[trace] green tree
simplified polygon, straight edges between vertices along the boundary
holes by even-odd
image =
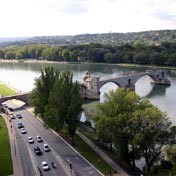
[[[32,91],[31,96],[31,102],[35,109],[35,111],[34,111],[36,115],[40,114],[42,118],[44,118],[45,106],[48,105],[49,97],[50,92],[53,87],[55,83],[58,78],[58,74],[60,74],[51,67],[46,67],[45,69],[41,71],[41,76],[35,80],[35,87]]]
[[[70,59],[70,54],[68,49],[63,49],[62,54],[62,56],[65,61],[69,61]]]
[[[57,130],[61,130],[63,128],[64,124],[66,124],[68,131],[72,144],[74,144],[74,142],[73,138],[78,124],[80,119],[80,115],[82,103],[82,99],[80,91],[80,84],[77,82],[73,82],[73,76],[74,75],[69,72],[64,72],[59,75],[59,77],[56,81],[53,88],[50,93],[48,105],[46,107],[44,118],[47,125]]]
[[[158,52],[153,52],[152,54],[151,52],[150,59],[151,63],[154,64],[159,65],[163,65],[164,62],[162,54]]]
[[[114,145],[117,153],[117,157],[135,168],[135,160],[143,157],[146,161],[147,173],[149,173],[153,165],[161,160],[160,156],[163,146],[171,142],[173,138],[173,134],[171,128],[171,123],[168,119],[165,113],[161,112],[158,108],[153,105],[147,100],[140,100],[139,96],[133,91],[126,89],[119,88],[115,91],[110,91],[110,93],[105,95],[105,102],[101,103],[98,107],[98,112],[95,117],[95,122],[96,130],[98,137],[104,136],[104,131],[100,129],[105,129],[107,133],[106,136],[112,136],[112,142]]]

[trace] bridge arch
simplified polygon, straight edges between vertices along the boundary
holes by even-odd
[[[104,100],[104,94],[109,92],[109,91],[118,89],[120,86],[114,82],[108,82],[102,86],[99,91],[100,93],[100,102],[103,102]]]
[[[23,93],[9,96],[5,96],[0,98],[0,104],[8,100],[10,100],[14,99],[19,100],[25,103],[25,104],[29,104],[29,92],[25,93]]]

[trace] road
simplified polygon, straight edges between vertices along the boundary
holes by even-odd
[[[72,166],[73,175],[82,176],[100,176],[101,174],[82,158],[79,153],[76,152],[71,148],[60,138],[49,129],[46,129],[41,121],[34,117],[34,115],[24,109],[19,109],[13,112],[15,114],[19,113],[23,116],[22,120],[17,118],[12,120],[11,122],[16,135],[16,142],[19,150],[22,167],[24,176],[28,176],[34,175],[33,172],[39,175],[41,171],[43,175],[49,175],[56,176],[54,175],[60,176],[71,175],[70,163]],[[19,129],[17,127],[18,122],[22,122],[25,127],[27,134],[21,134]],[[41,163],[43,161],[47,161],[51,169],[47,172],[42,170]],[[39,146],[43,154],[40,156],[36,156],[34,152],[34,146]],[[50,146],[51,150],[50,152],[44,152],[43,147],[43,143],[47,143]],[[27,138],[29,135],[35,140],[34,144],[29,144]],[[42,143],[38,143],[36,140],[37,135],[41,136],[44,141]],[[54,170],[51,166],[51,162],[55,162],[56,167]],[[14,108],[14,105],[9,103],[8,105]]]

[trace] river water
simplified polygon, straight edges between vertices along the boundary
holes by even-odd
[[[36,62],[0,62],[0,81],[1,81],[9,85],[22,92],[31,91],[34,86],[34,82],[35,78],[39,77],[42,69],[46,67],[51,66],[60,71],[67,70],[72,71],[74,80],[81,82],[85,74],[85,71],[88,70],[92,74],[101,78],[106,78],[118,76],[130,73],[136,73],[145,71],[148,68],[136,67],[127,67],[114,65],[102,64],[89,64],[83,63],[85,64],[65,63],[61,64],[61,63]],[[168,77],[171,82],[171,86],[154,85],[150,83],[151,79],[147,75],[138,80],[135,86],[136,92],[141,98],[147,98],[155,105],[161,110],[166,112],[174,125],[176,125],[176,70],[167,70]],[[108,83],[101,88],[101,101],[103,101],[103,96],[104,92],[107,92],[112,89],[116,89],[118,87],[113,83]]]

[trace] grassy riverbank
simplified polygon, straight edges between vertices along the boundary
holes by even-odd
[[[14,90],[2,83],[0,83],[0,95],[5,96],[12,95],[16,94],[16,91]]]
[[[3,176],[11,175],[13,172],[12,162],[11,155],[9,140],[8,131],[4,120],[0,115],[0,175]]]

